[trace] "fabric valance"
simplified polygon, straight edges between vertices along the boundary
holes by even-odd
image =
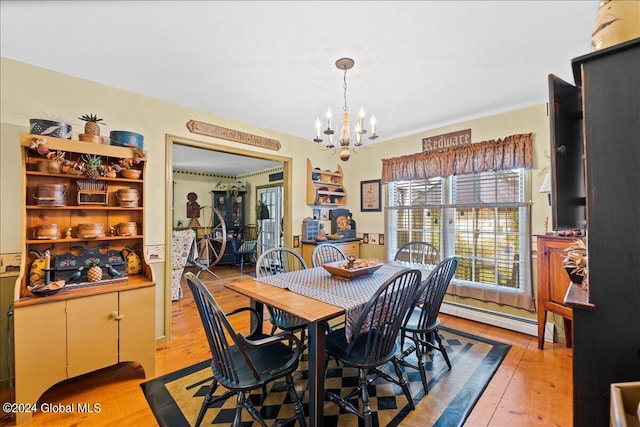
[[[382,160],[382,182],[421,180],[437,177],[443,177],[489,171],[524,168],[529,169],[533,167],[532,133],[507,136],[503,139],[484,141],[437,151],[424,152]]]

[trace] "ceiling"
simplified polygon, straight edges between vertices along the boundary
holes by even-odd
[[[551,73],[572,82],[570,59],[590,52],[590,37],[599,1],[358,1],[346,2],[318,1],[23,1],[1,0],[0,5],[0,53],[4,57],[242,121],[308,139],[311,149],[315,132],[314,122],[330,107],[336,116],[343,108],[343,74],[334,64],[341,57],[353,57],[356,66],[347,73],[347,104],[354,113],[362,107],[377,117],[379,142],[470,119],[547,102],[547,74]],[[206,163],[215,166],[215,158]]]
[[[173,165],[173,170],[201,172],[234,177],[239,177],[253,172],[266,170],[276,167],[282,166],[282,163],[250,157],[237,155],[178,144],[174,143],[172,155]]]

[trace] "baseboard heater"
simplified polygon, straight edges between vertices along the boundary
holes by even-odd
[[[486,324],[514,331],[533,336],[537,336],[537,322],[534,320],[516,316],[505,314],[483,309],[445,301],[443,301],[441,308],[442,313]]]

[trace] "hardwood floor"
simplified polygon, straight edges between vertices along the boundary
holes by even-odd
[[[544,352],[537,349],[537,338],[526,335],[442,314],[441,322],[445,326],[510,344],[511,349],[466,422],[465,426],[572,426],[572,351],[560,343],[546,343]],[[53,387],[41,397],[40,403],[70,405],[81,403],[99,404],[99,412],[81,413],[37,412],[28,426],[66,427],[73,426],[153,426],[157,423],[143,395],[139,384],[147,380],[138,364],[125,363],[64,382]],[[190,291],[185,284],[183,300],[173,302],[172,327],[172,341],[156,348],[156,377],[210,358],[209,350]],[[200,276],[222,307],[226,310],[248,305],[247,298],[225,288],[224,283],[242,278],[237,269],[219,265],[215,270],[222,279],[218,280],[204,273]],[[402,426],[423,426],[420,412],[426,410],[419,405],[403,421]],[[248,320],[234,325],[241,331],[248,329]],[[16,424],[4,417],[0,421],[0,426]],[[43,365],[38,369],[46,369],[46,355],[43,355]]]

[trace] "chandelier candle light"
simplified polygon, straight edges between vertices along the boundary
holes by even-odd
[[[350,125],[350,117],[347,102],[347,88],[346,77],[347,71],[354,67],[355,61],[350,58],[341,58],[336,61],[335,66],[344,72],[343,80],[344,82],[344,104],[341,125],[341,131],[339,140],[341,148],[340,158],[344,161],[348,161],[350,157],[351,138]],[[320,148],[324,150],[329,149],[335,149],[336,147],[333,141],[333,136],[335,132],[332,128],[332,112],[329,108],[326,113],[327,123],[327,127],[323,132],[328,138],[328,143],[324,142],[320,135],[321,129],[321,122],[318,117],[315,124],[316,130],[316,136],[313,141],[317,143]],[[368,132],[364,127],[365,110],[361,107],[359,115],[359,119],[355,127],[356,140],[353,144],[354,153],[357,147],[363,147],[362,136]],[[378,136],[376,133],[376,118],[372,115],[370,120],[371,130],[370,140],[375,140]]]

